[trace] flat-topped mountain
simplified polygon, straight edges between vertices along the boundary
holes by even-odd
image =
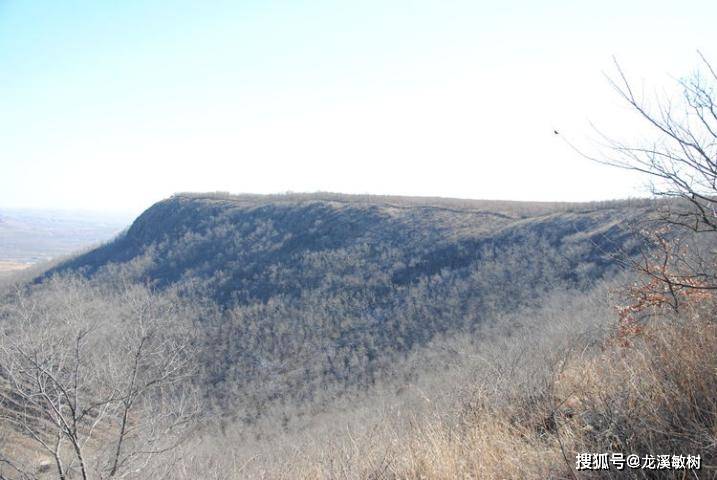
[[[580,283],[597,278],[614,266],[611,257],[629,238],[625,223],[641,218],[646,207],[638,202],[608,202],[596,204],[533,203],[322,194],[256,195],[178,194],[149,208],[116,240],[59,266],[59,270],[80,270],[92,275],[109,264],[132,263],[138,275],[161,286],[199,282],[222,306],[264,301],[278,295],[296,296],[320,288],[374,290],[401,288],[438,275],[484,271],[489,264],[497,263],[510,270],[510,263],[521,260],[523,275],[531,276],[530,264],[537,263],[559,269],[559,277]]]
[[[181,294],[205,304],[209,299],[222,314],[220,319],[204,324],[207,383],[221,391],[247,391],[269,400],[289,395],[305,398],[327,385],[370,384],[396,358],[440,335],[472,331],[495,316],[529,305],[538,305],[543,295],[558,289],[585,289],[620,270],[614,255],[635,253],[638,245],[628,226],[644,217],[651,204],[644,201],[605,202],[597,204],[531,203],[320,194],[259,195],[179,194],[149,207],[123,234],[111,242],[68,261],[49,272],[80,272],[91,278],[111,279],[120,273],[162,289],[174,286]]]

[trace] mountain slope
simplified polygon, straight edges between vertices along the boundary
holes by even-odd
[[[202,321],[204,383],[219,403],[234,403],[238,397],[255,405],[289,397],[312,400],[320,391],[372,384],[409,352],[439,336],[472,331],[493,318],[522,307],[539,304],[544,295],[556,289],[585,289],[619,271],[613,255],[618,252],[636,253],[639,244],[630,233],[629,224],[643,218],[650,205],[641,201],[598,204],[547,204],[329,195],[245,196],[181,194],[160,202],[143,213],[125,234],[110,243],[71,260],[47,273],[80,271],[90,278],[110,280],[121,273],[164,289],[172,287],[201,304],[210,299],[219,313]]]
[[[139,269],[142,276],[163,286],[201,279],[215,298],[224,306],[264,301],[276,295],[299,295],[302,291],[329,285],[329,272],[341,280],[335,287],[344,289],[355,283],[361,287],[394,287],[415,283],[421,278],[436,275],[445,270],[456,271],[494,259],[496,254],[532,244],[556,250],[553,262],[567,262],[561,272],[574,280],[580,280],[577,267],[596,269],[586,279],[603,274],[610,263],[609,254],[625,246],[627,231],[619,225],[642,216],[642,210],[619,204],[606,208],[556,205],[552,207],[528,204],[536,213],[526,213],[517,202],[514,207],[496,202],[465,202],[463,207],[452,206],[449,200],[422,204],[403,199],[403,203],[384,201],[382,197],[334,197],[310,196],[266,198],[245,196],[178,195],[155,205],[142,214],[125,234],[113,242],[61,265],[58,270],[82,270],[92,275],[108,263],[145,262]]]

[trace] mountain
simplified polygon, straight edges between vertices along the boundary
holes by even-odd
[[[646,206],[636,207],[628,202],[596,204],[552,204],[334,195],[243,196],[180,194],[150,207],[118,239],[60,265],[55,271],[77,270],[92,276],[109,264],[135,264],[138,275],[163,287],[175,284],[201,286],[223,307],[265,302],[275,296],[297,297],[309,290],[353,290],[378,294],[418,284],[425,279],[462,271],[464,277],[495,262],[508,261],[501,267],[506,270],[518,268],[511,260],[538,267],[527,275],[546,275],[542,268],[558,268],[561,277],[579,284],[599,277],[615,266],[610,255],[625,247],[630,235],[626,223],[643,217]],[[544,249],[548,257],[532,254],[519,259],[505,256],[523,248]]]
[[[150,207],[114,240],[52,266],[38,277],[0,291],[0,418],[0,475],[15,479],[17,464],[40,479],[51,478],[53,464],[76,470],[81,455],[96,472],[111,472],[118,452],[135,462],[122,469],[128,476],[152,456],[153,475],[203,479],[215,471],[232,472],[226,478],[571,478],[572,458],[584,451],[609,451],[616,443],[629,452],[674,451],[710,452],[714,385],[714,327],[709,303],[689,304],[684,312],[654,305],[662,294],[624,265],[626,260],[660,255],[638,231],[659,217],[658,202],[624,201],[582,204],[506,202],[327,194],[275,195],[178,194]],[[157,444],[180,445],[170,456],[153,456]],[[66,447],[59,457],[44,445],[51,439]],[[681,303],[705,296],[676,292]],[[58,423],[58,412],[81,420]],[[505,461],[517,454],[528,462]],[[79,437],[80,450],[68,446]],[[691,251],[699,242],[690,236]]]
[[[595,282],[614,276],[620,269],[614,255],[636,254],[640,245],[630,226],[646,216],[650,202],[631,201],[585,204],[509,202],[322,194],[256,195],[178,194],[149,208],[117,239],[61,264],[45,274],[79,272],[90,279],[111,280],[122,274],[161,290],[172,289],[217,313],[204,315],[201,326],[203,382],[212,399],[225,408],[239,398],[256,406],[287,399],[312,400],[321,391],[371,385],[411,352],[440,336],[475,331],[489,320],[524,307],[539,305],[544,296],[557,290],[588,290]]]

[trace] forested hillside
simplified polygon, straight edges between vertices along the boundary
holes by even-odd
[[[162,290],[171,289],[212,311],[199,320],[202,378],[209,398],[223,411],[233,411],[236,404],[262,406],[243,416],[252,421],[270,401],[313,400],[321,393],[371,385],[392,369],[395,362],[439,336],[474,331],[481,324],[524,307],[538,305],[543,297],[556,289],[586,291],[599,280],[609,278],[619,271],[614,255],[635,253],[639,245],[629,226],[643,218],[649,206],[644,201],[594,204],[548,204],[330,195],[240,196],[176,195],[149,208],[117,240],[71,260],[46,274],[81,272],[92,280],[113,282],[120,274]]]
[[[117,239],[49,269],[28,283],[20,277],[11,289],[3,288],[0,314],[0,474],[6,478],[54,478],[53,467],[68,478],[352,478],[576,478],[572,457],[583,451],[660,452],[706,453],[711,441],[714,381],[712,356],[714,329],[701,311],[712,302],[693,304],[693,293],[640,284],[625,262],[652,267],[666,253],[667,242],[637,233],[648,219],[658,219],[661,205],[651,201],[627,201],[592,204],[549,204],[331,195],[230,196],[221,194],[180,194],[150,207]],[[697,253],[695,236],[667,236]],[[668,305],[671,298],[685,305],[676,315]],[[697,343],[686,334],[691,328],[702,332]],[[636,315],[653,316],[653,323],[643,324]]]

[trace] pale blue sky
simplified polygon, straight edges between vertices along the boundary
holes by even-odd
[[[581,159],[551,133],[554,127],[579,144],[589,143],[589,120],[623,134],[630,131],[629,114],[602,77],[615,54],[636,80],[660,87],[697,66],[696,48],[715,56],[717,2],[699,1],[450,1],[173,1],[0,1],[0,207],[47,207],[138,211],[177,191],[228,191],[233,192],[328,191],[532,200],[590,200],[640,195],[640,180]]]

